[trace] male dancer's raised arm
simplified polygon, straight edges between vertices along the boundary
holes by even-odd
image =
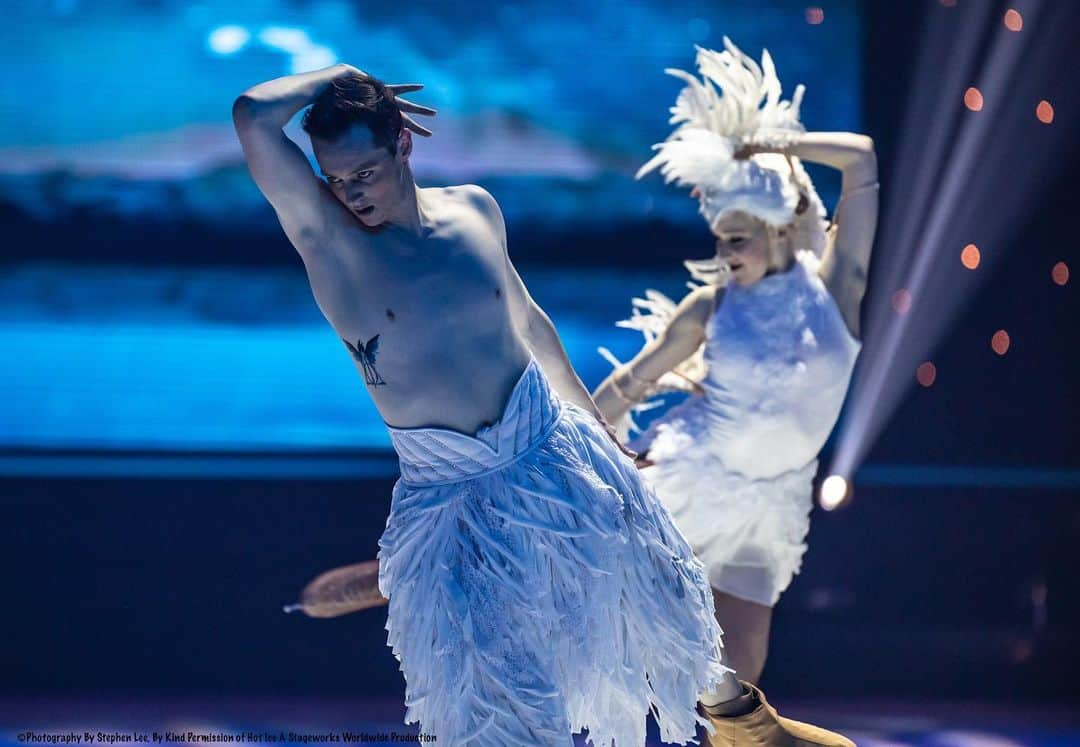
[[[265,82],[248,89],[235,100],[232,111],[234,123],[250,172],[256,184],[273,207],[288,238],[302,255],[326,244],[324,234],[333,223],[329,218],[332,211],[340,208],[313,172],[308,160],[298,145],[284,134],[283,128],[298,111],[311,104],[332,80],[350,69],[344,65],[337,65],[322,70],[280,78]]]
[[[234,123],[250,172],[256,184],[273,207],[288,238],[302,255],[326,245],[327,231],[337,223],[328,218],[344,209],[313,171],[306,157],[298,145],[284,134],[283,129],[295,114],[312,103],[336,78],[362,72],[353,66],[339,64],[321,70],[282,77],[261,83],[247,90],[235,100],[232,111]],[[431,132],[414,121],[407,113],[434,114],[432,109],[397,99],[404,125],[417,134],[430,136]],[[395,95],[420,90],[420,84],[387,86]]]

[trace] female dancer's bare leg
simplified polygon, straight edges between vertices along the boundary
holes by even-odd
[[[757,685],[767,657],[772,614],[772,608],[727,594],[713,587],[713,593],[716,616],[723,630],[725,664],[734,669],[740,679]]]

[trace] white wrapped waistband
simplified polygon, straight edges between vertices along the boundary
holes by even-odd
[[[388,428],[393,446],[398,455],[402,482],[411,485],[429,485],[449,483],[470,479],[495,471],[515,461],[546,437],[558,421],[561,411],[560,402],[551,389],[538,363],[533,358],[513,388],[499,420],[491,426],[482,428],[473,436],[443,428]]]

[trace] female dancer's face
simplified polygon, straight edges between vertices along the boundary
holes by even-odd
[[[769,270],[770,243],[773,239],[767,226],[764,222],[745,213],[732,212],[719,219],[713,226],[713,232],[716,238],[716,257],[730,267],[732,281],[742,286],[752,285],[766,275]]]

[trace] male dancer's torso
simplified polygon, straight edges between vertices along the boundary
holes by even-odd
[[[344,206],[332,211],[331,224],[318,250],[301,252],[316,302],[347,348],[385,423],[397,428],[442,427],[469,434],[495,421],[532,355],[512,319],[510,303],[517,290],[509,278],[501,219],[489,214],[476,196],[480,190],[470,187],[418,189],[424,228],[420,236],[392,228],[376,232],[366,229]]]

